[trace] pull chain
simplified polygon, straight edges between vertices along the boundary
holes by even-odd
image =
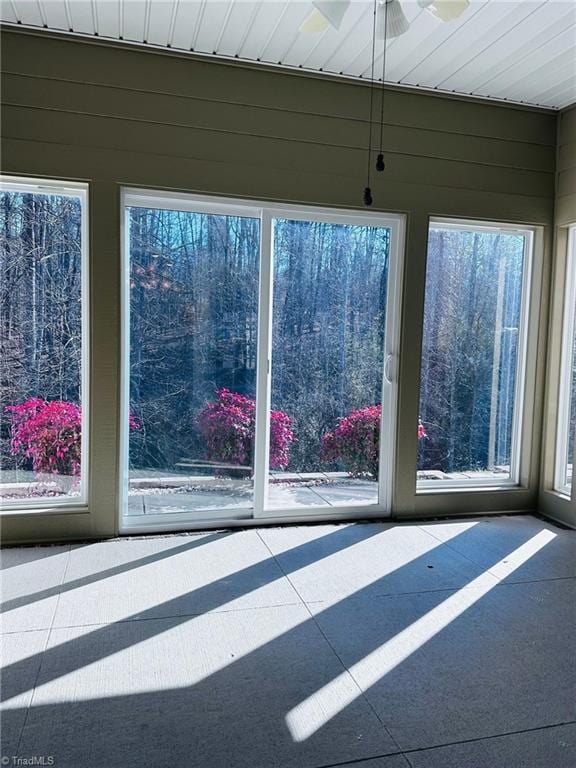
[[[374,0],[373,15],[372,43],[371,66],[370,104],[369,125],[368,157],[367,168],[367,179],[366,186],[364,190],[363,199],[364,205],[371,206],[373,201],[370,183],[371,179],[372,140],[373,116],[374,88],[375,47],[376,35],[376,26],[377,4],[378,0]]]
[[[383,136],[384,114],[385,86],[386,63],[387,43],[387,28],[388,6],[388,2],[385,0],[384,5],[384,21],[383,30],[384,40],[383,45],[382,68],[381,93],[380,135],[380,141],[379,143],[380,151],[377,157],[376,166],[376,170],[380,172],[384,171],[385,167],[383,148]]]

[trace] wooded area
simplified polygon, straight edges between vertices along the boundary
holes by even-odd
[[[196,418],[205,404],[215,398],[216,390],[223,387],[243,395],[255,397],[258,295],[259,225],[258,219],[193,214],[131,207],[129,211],[130,246],[130,401],[132,410],[142,426],[130,439],[130,466],[170,469],[182,458],[201,459],[204,452]]]
[[[13,456],[10,447],[10,430],[12,419],[7,407],[22,403],[30,398],[42,398],[48,401],[69,401],[80,405],[80,392],[82,353],[81,294],[81,205],[79,197],[2,191],[0,198],[0,429],[2,468],[29,467],[30,461],[20,456]]]
[[[429,234],[422,358],[420,415],[429,437],[419,445],[419,470],[435,469],[445,472],[491,470],[498,467],[507,472],[510,464],[514,407],[515,402],[524,261],[524,236],[514,234],[432,227]]]
[[[173,470],[181,459],[203,460],[207,454],[197,417],[222,387],[249,398],[255,398],[258,313],[259,220],[251,217],[213,215],[135,207],[128,209],[130,256],[130,410],[138,425],[129,438],[131,468]],[[295,440],[290,447],[289,471],[306,472],[343,468],[322,457],[322,437],[351,411],[380,403],[391,232],[385,228],[278,219],[274,223],[272,408],[289,415]],[[418,443],[418,469],[456,472],[509,467],[516,384],[525,239],[520,235],[437,227],[430,229],[422,359],[420,415],[427,436]],[[29,457],[13,455],[10,444],[10,407],[34,398],[80,404],[81,340],[81,207],[79,197],[37,193],[3,192],[0,196],[0,355],[0,428],[3,469],[31,467]]]
[[[222,386],[247,397],[255,398],[258,291],[259,221],[250,218],[134,208],[130,210],[131,304],[131,407],[143,427],[131,435],[131,462],[134,467],[172,468],[183,456],[199,460],[206,453],[197,424],[197,414]],[[381,396],[383,338],[385,323],[389,230],[383,229],[277,219],[274,225],[275,255],[272,372],[272,408],[286,412],[293,421],[295,436],[289,468],[295,471],[315,471],[322,468],[321,439],[349,410],[378,402]]]
[[[382,228],[280,220],[275,221],[272,375],[272,404],[292,416],[297,440],[292,449],[290,468],[302,472],[314,472],[327,468],[321,457],[322,437],[336,426],[338,420],[354,410],[381,402],[390,238],[390,230]]]

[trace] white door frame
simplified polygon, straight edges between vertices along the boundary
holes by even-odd
[[[391,516],[392,507],[397,417],[399,355],[404,256],[405,215],[279,204],[141,189],[123,188],[121,192],[121,240],[123,281],[122,310],[122,371],[120,516],[119,527],[120,533],[130,533],[199,528],[219,523],[244,525],[260,521],[273,522],[301,521],[311,519],[347,519]],[[126,209],[134,206],[142,207],[258,218],[260,222],[260,243],[258,333],[256,384],[256,417],[254,463],[254,505],[252,509],[198,511],[186,513],[127,516],[128,464],[129,355],[130,351],[129,284],[129,235],[126,225]],[[390,230],[390,246],[386,314],[386,324],[382,388],[382,413],[380,429],[380,462],[377,504],[364,506],[304,507],[267,510],[269,455],[269,419],[271,388],[272,305],[273,295],[273,221],[278,218],[360,226],[385,227]]]
[[[283,206],[263,210],[261,273],[261,297],[268,301],[260,306],[259,320],[260,328],[258,358],[258,382],[261,388],[257,395],[258,410],[260,417],[260,442],[257,415],[256,446],[267,453],[256,461],[254,518],[290,520],[302,516],[305,509],[307,517],[328,516],[326,506],[318,506],[271,509],[267,507],[269,430],[269,414],[272,370],[271,337],[273,310],[273,275],[274,271],[273,236],[273,220],[279,218],[291,220],[377,227],[387,227],[390,231],[390,246],[382,378],[382,410],[380,427],[378,497],[378,504],[331,507],[337,514],[358,517],[375,516],[382,517],[391,516],[392,505],[397,412],[397,377],[400,339],[400,315],[402,295],[404,228],[404,217],[397,215],[351,212]]]
[[[564,299],[560,364],[560,373],[557,422],[554,463],[554,491],[569,498],[574,496],[574,479],[571,483],[567,483],[567,473],[571,401],[573,354],[574,337],[576,326],[576,225],[568,227],[568,235],[564,291]]]

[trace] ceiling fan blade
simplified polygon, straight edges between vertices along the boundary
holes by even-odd
[[[444,22],[452,21],[460,16],[468,8],[470,4],[469,0],[417,0],[420,7],[424,8],[437,18]]]
[[[408,31],[410,25],[403,11],[399,0],[386,0],[378,2],[377,8],[376,29],[376,37],[379,39],[398,37]]]
[[[351,0],[313,0],[313,10],[301,25],[300,32],[312,34],[323,31],[331,26],[335,29],[339,29],[345,14],[350,6]],[[376,11],[376,35],[378,39],[384,39],[385,6],[387,15],[386,24],[386,37],[390,38],[402,35],[409,29],[409,23],[403,11],[399,0],[378,0]],[[435,0],[422,0],[422,2],[431,3]],[[458,2],[468,2],[468,0],[454,0]]]
[[[307,34],[315,34],[323,31],[329,27],[330,23],[327,18],[320,13],[315,7],[302,23],[300,27],[300,32]]]
[[[339,29],[344,16],[350,5],[351,0],[313,0],[314,9],[300,27],[301,31],[311,33],[322,31],[331,25],[334,29]]]

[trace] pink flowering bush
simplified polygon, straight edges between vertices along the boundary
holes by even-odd
[[[381,405],[372,405],[360,409],[354,410],[346,416],[341,418],[334,430],[325,434],[322,440],[322,459],[328,462],[341,461],[352,476],[370,475],[377,478],[379,457],[379,438],[381,414]],[[419,421],[418,430],[418,439],[420,440],[427,436],[423,425]]]
[[[346,416],[341,418],[334,430],[325,434],[322,440],[322,457],[326,462],[341,461],[351,475],[356,476],[367,474],[376,477],[378,471],[379,449],[379,430],[381,411],[381,406],[375,405],[354,410]]]
[[[418,426],[417,434],[418,438],[418,441],[421,441],[423,439],[428,437],[427,433],[424,426],[421,421],[419,421]]]
[[[198,425],[206,446],[207,460],[232,464],[245,467],[251,465],[254,445],[256,404],[254,400],[233,392],[225,388],[216,391],[216,400],[207,404],[198,415]],[[289,462],[290,447],[295,439],[292,429],[292,419],[286,414],[279,411],[270,411],[270,469],[285,469]]]
[[[65,475],[80,475],[81,417],[80,407],[73,403],[65,401],[46,401],[40,398],[30,398],[22,404],[7,406],[6,410],[12,415],[11,441],[11,451],[13,455],[22,455],[31,460],[33,471]]]
[[[11,438],[11,453],[16,456],[20,455],[31,460],[33,471],[53,474],[79,476],[81,466],[81,407],[73,403],[61,400],[47,401],[41,398],[30,398],[23,403],[5,407],[12,417]],[[136,429],[140,425],[131,413],[129,419],[130,429]]]

